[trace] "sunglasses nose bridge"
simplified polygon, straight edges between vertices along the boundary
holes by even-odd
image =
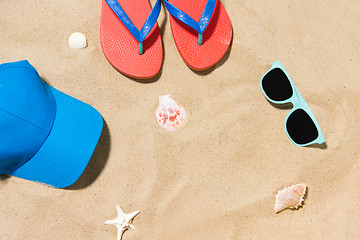
[[[326,142],[325,138],[323,134],[320,129],[318,129],[319,135],[317,141],[317,143],[322,144]]]
[[[285,126],[285,129],[287,129],[287,122],[289,118],[294,111],[298,109],[299,108],[295,107],[294,103],[292,109],[291,108],[287,115],[284,122]]]
[[[290,99],[289,97],[289,102],[291,102],[293,106],[293,110],[294,109],[301,105],[301,101],[297,95],[296,94],[295,92],[292,97],[291,95]]]

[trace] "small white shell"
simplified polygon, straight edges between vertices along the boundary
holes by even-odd
[[[287,208],[294,208],[296,209],[301,206],[304,200],[303,198],[306,192],[306,187],[307,187],[305,183],[303,183],[299,184],[293,185],[287,188],[285,188],[279,191],[278,192],[275,197],[275,205],[274,209],[276,213],[277,213]]]
[[[85,35],[79,32],[75,32],[71,34],[68,40],[68,43],[70,47],[75,49],[79,49],[87,47],[87,41]]]
[[[169,97],[169,95],[159,96],[159,105],[157,109],[156,110],[156,117],[157,121],[160,125],[160,126],[169,131],[173,131],[176,130],[182,126],[185,122],[186,116],[186,112],[183,106],[178,103]]]

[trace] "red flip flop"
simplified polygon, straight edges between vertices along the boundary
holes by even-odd
[[[170,23],[175,43],[181,55],[188,66],[194,70],[199,71],[206,70],[214,65],[223,57],[230,45],[232,38],[232,27],[230,19],[225,9],[220,0],[164,0],[166,7],[170,14]]]
[[[152,10],[148,0],[102,0],[102,7],[100,29],[100,37],[102,49],[106,58],[120,72],[130,77],[141,79],[148,79],[156,76],[161,68],[163,57],[163,50],[159,27],[156,21],[159,15],[161,7],[160,0],[157,0]]]

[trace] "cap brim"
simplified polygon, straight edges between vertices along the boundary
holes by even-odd
[[[51,87],[51,89],[55,98],[57,107],[55,120],[51,131],[47,139],[39,150],[30,160],[10,174],[17,177],[47,184],[59,188],[63,188],[71,185],[79,178],[85,169],[91,157],[99,139],[102,131],[103,123],[102,117],[98,111],[89,105],[65,94]]]

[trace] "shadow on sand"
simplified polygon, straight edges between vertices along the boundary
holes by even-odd
[[[86,188],[92,184],[97,179],[101,172],[104,168],[107,162],[109,155],[111,145],[110,140],[110,135],[109,130],[107,124],[104,119],[103,125],[103,129],[98,143],[90,161],[83,173],[77,181],[73,184],[65,189],[72,190],[78,190]]]

